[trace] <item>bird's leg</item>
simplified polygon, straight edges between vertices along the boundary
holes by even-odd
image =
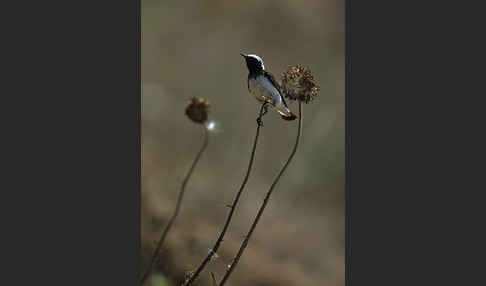
[[[263,107],[264,111],[262,114],[262,118],[268,111],[268,105],[267,107],[266,102]]]
[[[260,111],[260,116],[256,119],[258,126],[263,127],[263,123],[262,119],[263,115],[265,115],[268,111],[268,107],[266,106],[268,102],[266,100],[262,105],[263,112],[263,114],[261,109]]]
[[[256,119],[258,126],[263,127],[263,120],[262,122],[261,117],[259,117]]]

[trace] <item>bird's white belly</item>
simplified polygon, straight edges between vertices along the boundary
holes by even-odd
[[[279,92],[268,79],[263,76],[258,76],[257,78],[249,80],[249,85],[250,93],[258,100],[262,102],[266,101],[270,102],[272,107],[280,113],[280,114],[288,116],[290,113],[289,109],[284,105],[281,96]]]
[[[277,89],[272,85],[270,81],[263,76],[258,76],[257,78],[249,80],[249,86],[251,94],[259,101],[263,101],[267,100],[274,104],[280,102],[280,95]]]

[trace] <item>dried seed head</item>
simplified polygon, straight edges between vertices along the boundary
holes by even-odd
[[[287,70],[282,73],[282,82],[281,86],[282,92],[286,98],[293,100],[298,100],[303,102],[308,103],[316,98],[319,88],[315,82],[310,70],[306,68],[299,66],[290,66]]]
[[[194,97],[192,98],[191,98],[189,103],[185,110],[185,113],[193,122],[202,124],[206,122],[208,118],[210,107],[210,106],[207,100],[195,97]]]

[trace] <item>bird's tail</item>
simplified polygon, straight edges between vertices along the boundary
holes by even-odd
[[[290,115],[281,115],[282,119],[289,121],[290,121],[294,120],[298,118],[298,116],[291,112],[290,111]]]

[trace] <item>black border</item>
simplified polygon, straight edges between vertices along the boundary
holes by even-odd
[[[4,142],[8,144],[3,161],[5,165],[2,193],[2,249],[3,270],[0,285],[138,285],[140,266],[140,123],[141,104],[140,53],[140,1],[78,1],[66,3],[43,2],[39,3],[9,3],[4,9],[11,18],[2,42],[9,50],[2,65],[8,73],[2,85],[11,89],[2,92],[5,105],[11,114],[4,113],[8,129],[4,129]]]
[[[483,71],[484,45],[478,43],[483,25],[479,25],[479,8],[458,4],[399,1],[348,1],[346,3],[346,119],[346,285],[484,285],[486,280],[479,269],[484,263],[484,235],[479,233],[484,227],[484,201],[475,197],[486,189],[481,173],[484,160],[484,139],[479,139],[479,134],[484,134],[484,116],[483,105],[475,102],[479,94],[485,94],[483,81],[478,79],[479,72],[472,66],[479,66]]]

